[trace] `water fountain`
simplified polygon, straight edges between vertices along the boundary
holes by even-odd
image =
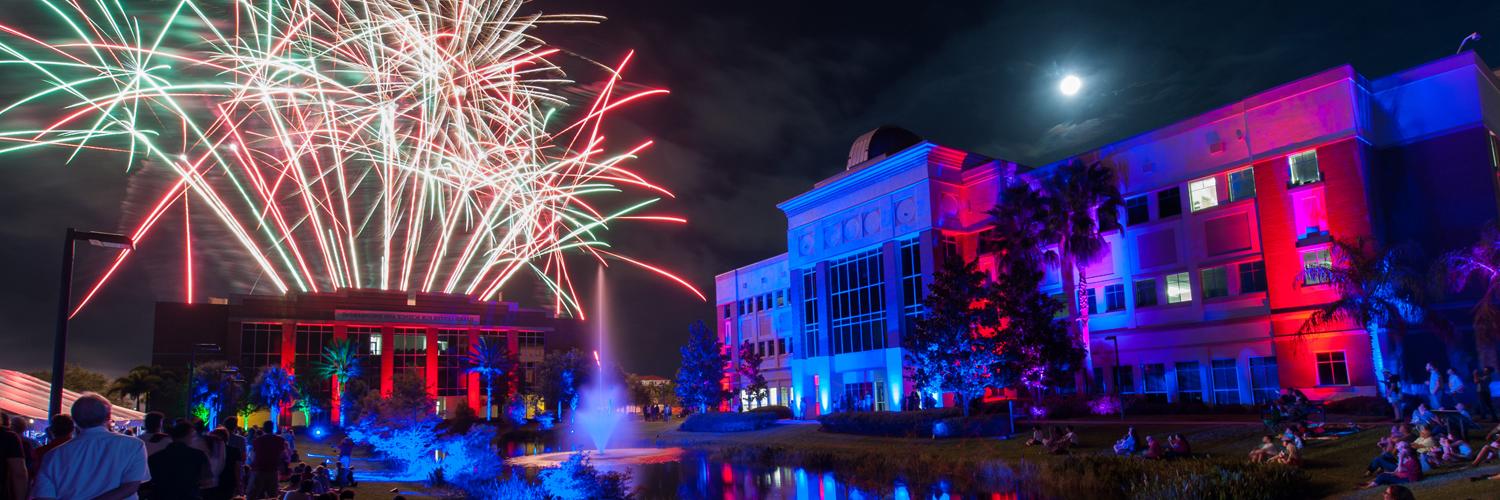
[[[584,441],[578,444],[591,446],[590,459],[594,466],[607,469],[636,464],[675,461],[680,457],[682,450],[678,448],[630,448],[610,447],[612,437],[631,423],[622,409],[624,398],[623,381],[615,379],[607,348],[608,315],[604,269],[601,265],[598,271],[596,290],[597,300],[593,314],[597,340],[594,356],[597,374],[580,392],[580,406],[573,414],[572,429],[583,435]],[[511,458],[506,463],[527,467],[550,467],[567,460],[574,452],[567,451]]]

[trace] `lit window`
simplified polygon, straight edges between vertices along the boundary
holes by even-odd
[[[1169,275],[1166,278],[1166,286],[1167,302],[1170,304],[1185,302],[1192,300],[1190,277],[1188,273],[1183,272]]]
[[[1124,289],[1123,284],[1113,284],[1105,286],[1105,292],[1106,312],[1110,312],[1123,310],[1125,307]]]
[[[1200,363],[1195,361],[1177,362],[1174,368],[1177,384],[1179,401],[1185,401],[1204,402],[1202,371]]]
[[[1166,374],[1165,365],[1160,363],[1148,364],[1143,366],[1143,388],[1142,392],[1149,401],[1159,402],[1163,403],[1167,402],[1167,395]]]
[[[1215,267],[1201,270],[1201,274],[1204,298],[1207,299],[1228,296],[1227,271],[1225,267]]]
[[[1302,254],[1302,260],[1304,273],[1308,270],[1320,267],[1325,268],[1332,268],[1330,253],[1327,248],[1307,252]],[[1320,276],[1311,276],[1304,274],[1305,279],[1304,284],[1309,285],[1323,284],[1326,281]]]
[[[1156,283],[1155,279],[1145,279],[1134,282],[1135,305],[1137,308],[1153,306],[1157,305]]]
[[[1236,360],[1232,359],[1213,359],[1211,363],[1214,400],[1215,404],[1240,404],[1239,389]]]
[[[1259,404],[1273,400],[1278,396],[1279,388],[1279,375],[1277,369],[1277,359],[1273,356],[1268,357],[1252,357],[1248,359],[1251,376],[1251,388],[1255,403]]]
[[[1246,168],[1228,173],[1229,200],[1233,202],[1255,197],[1255,188],[1253,168]]]
[[[1288,160],[1291,176],[1291,184],[1295,186],[1317,182],[1322,180],[1317,157],[1315,150],[1289,155]]]
[[[1318,378],[1319,386],[1334,385],[1349,385],[1349,379],[1346,359],[1344,351],[1326,352],[1316,353],[1316,359]]]
[[[1192,211],[1197,211],[1217,206],[1218,200],[1216,178],[1211,177],[1196,181],[1191,182],[1189,186]]]

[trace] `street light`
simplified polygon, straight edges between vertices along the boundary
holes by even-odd
[[[197,343],[192,346],[190,354],[190,360],[187,381],[187,390],[185,393],[185,405],[186,409],[184,415],[192,415],[192,384],[195,378],[196,355],[200,352],[207,353],[218,353],[222,350],[218,344],[210,343]]]
[[[58,415],[61,411],[63,384],[66,356],[66,341],[68,330],[68,320],[70,309],[72,269],[76,242],[80,240],[85,241],[95,246],[120,249],[133,249],[133,242],[131,238],[119,234],[85,231],[68,228],[66,233],[61,273],[56,330],[54,341],[53,363],[48,411],[49,418]]]
[[[1118,339],[1116,335],[1105,336],[1105,339],[1113,342],[1114,358],[1114,365],[1112,368],[1114,372],[1114,391],[1117,396],[1118,402],[1120,419],[1124,420],[1124,402],[1120,390],[1120,372],[1118,369],[1120,365],[1119,354]]]

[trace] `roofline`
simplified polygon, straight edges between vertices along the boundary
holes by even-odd
[[[719,278],[733,275],[741,270],[765,264],[771,263],[777,260],[782,260],[784,261],[788,259],[788,252],[783,252],[776,255],[766,258],[741,266],[736,267],[728,271],[715,275],[715,281]]]

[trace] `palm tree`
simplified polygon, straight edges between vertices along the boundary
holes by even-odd
[[[255,380],[252,389],[256,402],[269,410],[273,424],[279,428],[280,413],[300,399],[295,377],[283,367],[274,365],[263,367]]]
[[[152,365],[135,367],[126,374],[113,381],[106,394],[113,396],[133,398],[136,411],[142,410],[142,404],[149,395],[158,390],[171,384],[175,376],[170,371],[158,366]]]
[[[1460,292],[1475,282],[1483,290],[1474,307],[1474,328],[1476,346],[1482,366],[1497,366],[1495,343],[1500,342],[1500,227],[1492,224],[1481,231],[1479,239],[1472,245],[1445,254],[1439,262],[1440,276],[1451,291]]]
[[[204,362],[195,367],[189,395],[191,403],[195,406],[202,406],[204,413],[204,421],[209,422],[217,422],[217,416],[222,410],[230,392],[235,391],[233,375],[237,370],[232,368],[226,361],[217,360]]]
[[[468,353],[469,372],[478,374],[485,385],[486,409],[486,420],[493,419],[493,409],[492,396],[495,380],[512,372],[516,363],[515,359],[510,355],[506,346],[489,338],[481,337]]]
[[[1093,263],[1103,256],[1108,248],[1102,233],[1120,228],[1119,213],[1123,200],[1120,190],[1120,179],[1114,169],[1099,162],[1085,163],[1079,159],[1059,167],[1041,180],[1041,187],[1051,201],[1051,208],[1043,225],[1052,235],[1057,248],[1054,262],[1059,266],[1067,309],[1069,331],[1089,350],[1088,318],[1086,309],[1079,306],[1087,284],[1082,268]],[[1092,358],[1085,353],[1086,373],[1091,373]]]
[[[316,366],[320,377],[335,380],[335,395],[342,407],[348,403],[343,397],[344,389],[350,378],[358,376],[360,370],[358,356],[357,347],[347,339],[336,339],[325,346],[320,363]],[[343,428],[345,412],[340,407],[338,425]]]
[[[1397,374],[1402,374],[1401,359],[1402,339],[1408,326],[1423,321],[1426,312],[1422,302],[1423,290],[1421,276],[1407,265],[1409,254],[1402,246],[1379,252],[1363,238],[1352,240],[1335,239],[1332,243],[1331,264],[1324,266],[1315,266],[1305,269],[1297,278],[1297,286],[1329,286],[1337,292],[1337,298],[1314,309],[1299,328],[1299,335],[1319,331],[1327,326],[1353,322],[1365,328],[1370,337],[1375,375],[1380,377],[1386,366],[1392,366]]]

